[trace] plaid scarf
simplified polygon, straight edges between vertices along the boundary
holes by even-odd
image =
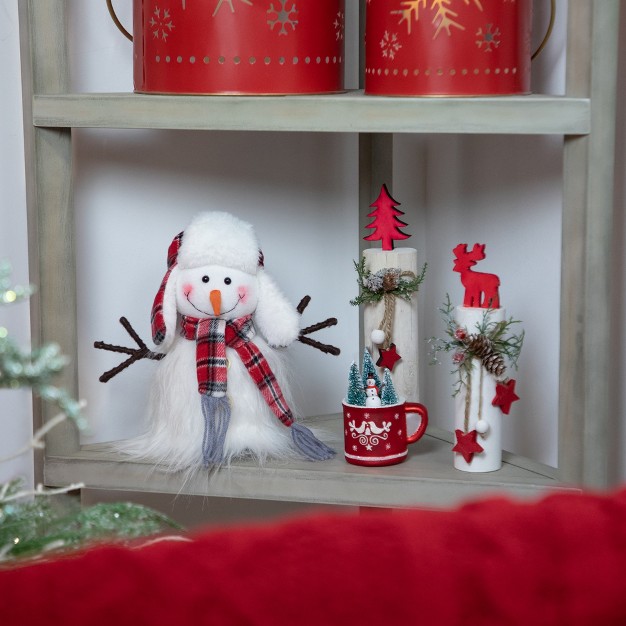
[[[232,321],[217,319],[200,319],[182,316],[181,335],[187,339],[196,341],[196,368],[198,383],[198,391],[202,396],[225,397],[227,390],[227,369],[226,346],[235,350],[269,407],[285,426],[292,426],[293,416],[267,360],[256,345],[251,340],[255,334],[251,314]]]

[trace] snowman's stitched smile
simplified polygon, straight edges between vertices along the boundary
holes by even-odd
[[[219,316],[215,316],[215,315],[202,310],[195,306],[191,301],[189,297],[189,293],[186,293],[185,296],[190,305],[199,312],[206,316],[211,317],[218,319],[223,315],[227,314],[233,311],[243,299],[243,296],[238,296],[238,301],[230,310],[221,312]]]

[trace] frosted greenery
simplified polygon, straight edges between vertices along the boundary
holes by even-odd
[[[79,483],[58,489],[46,489],[40,485],[30,491],[21,479],[16,478],[0,484],[0,564],[24,558],[38,558],[51,552],[75,549],[100,541],[125,541],[181,527],[158,512],[130,503],[99,504],[88,508],[82,508],[78,500],[67,493],[85,486]],[[53,380],[69,362],[56,344],[47,344],[31,350],[18,347],[9,336],[9,331],[0,325],[0,389],[31,388],[36,395],[57,407],[60,413],[46,422],[20,450],[0,459],[0,464],[30,452],[33,448],[42,448],[46,433],[63,421],[70,419],[79,429],[85,425],[82,410],[84,404],[76,400],[64,389],[54,384]],[[0,265],[0,305],[11,305],[25,300],[33,293],[33,288],[11,285],[11,265],[4,261]]]
[[[20,480],[13,480],[3,487],[4,494],[0,494],[0,563],[18,559],[40,557],[51,553],[70,550],[105,541],[115,541],[125,543],[140,537],[181,529],[178,525],[162,514],[142,506],[130,503],[108,503],[82,508],[77,498],[66,495],[38,495],[32,499],[12,498],[21,494],[24,486]]]
[[[376,370],[376,366],[368,349],[366,347],[364,350],[362,368],[362,381],[363,387],[366,387],[367,379],[368,375],[372,374],[374,378],[376,386],[380,388],[382,383],[378,374]]]
[[[390,370],[386,367],[383,374],[382,392],[381,397],[381,401],[383,405],[388,405],[397,404],[399,400],[398,396],[393,383]]]
[[[349,372],[348,381],[348,387],[346,399],[347,403],[356,406],[365,406],[366,396],[364,389],[360,372],[356,363],[352,362]]]
[[[480,359],[481,355],[475,352],[473,347],[477,343],[468,340],[481,337],[488,341],[491,354],[500,355],[507,366],[517,369],[517,365],[524,341],[524,333],[523,329],[519,334],[512,334],[511,329],[521,321],[512,319],[495,322],[490,320],[491,309],[485,309],[482,320],[476,324],[474,328],[461,328],[454,318],[454,306],[447,294],[446,300],[439,310],[444,320],[446,337],[442,338],[431,337],[428,341],[430,345],[431,364],[440,364],[439,352],[452,353],[452,362],[454,367],[451,373],[456,374],[456,381],[453,395],[458,394],[463,384],[464,374],[471,372],[471,363],[474,358]]]
[[[349,302],[355,306],[363,304],[380,302],[388,294],[398,297],[410,302],[413,295],[419,288],[425,277],[427,266],[425,262],[418,276],[403,276],[398,268],[385,268],[373,273],[366,268],[366,262],[364,257],[358,262],[353,262],[357,273],[357,281],[361,294]]]

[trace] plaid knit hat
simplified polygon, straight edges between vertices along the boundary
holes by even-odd
[[[258,268],[263,266],[263,257],[252,225],[230,214],[223,212],[209,212],[198,215],[183,232],[175,236],[168,249],[167,260],[167,270],[154,301],[151,314],[152,335],[154,343],[166,350],[172,340],[175,332],[177,317],[175,291],[178,268],[187,269],[210,265],[219,265],[234,268],[253,275],[257,274]]]

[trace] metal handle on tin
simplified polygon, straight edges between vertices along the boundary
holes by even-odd
[[[551,0],[550,9],[550,18],[547,30],[545,35],[543,39],[535,52],[531,55],[531,60],[533,60],[542,52],[548,41],[552,33],[554,27],[556,11],[556,0]]]
[[[120,21],[116,14],[111,0],[106,0],[106,4],[110,15],[113,21],[122,34],[128,39],[132,42],[133,41],[133,37],[125,28]]]

